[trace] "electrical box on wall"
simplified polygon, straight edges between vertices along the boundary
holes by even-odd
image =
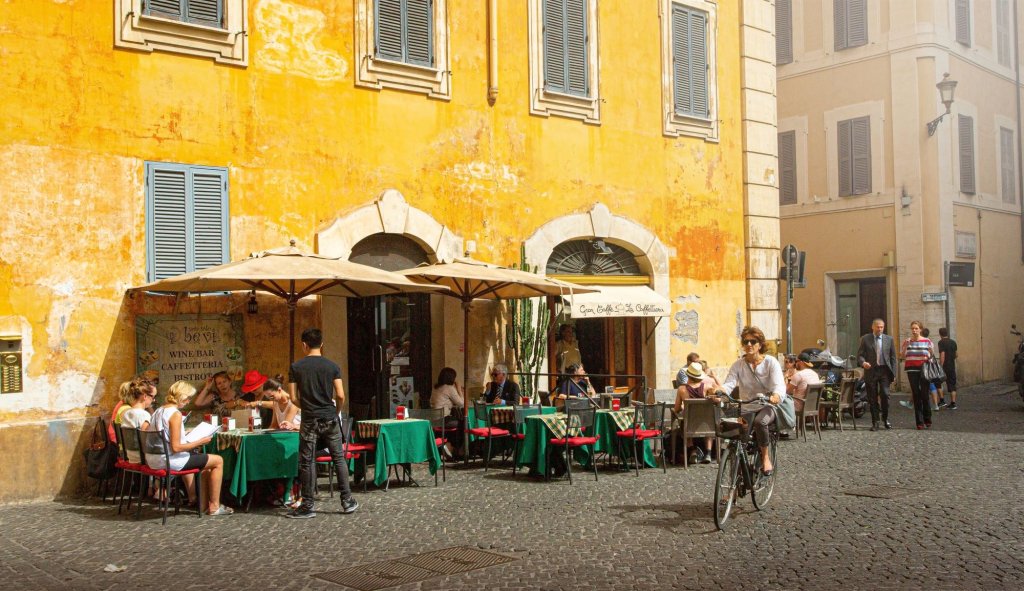
[[[0,335],[0,394],[17,393],[23,392],[22,343],[21,335]]]

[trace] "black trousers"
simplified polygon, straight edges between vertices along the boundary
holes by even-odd
[[[314,457],[320,440],[324,443],[329,451],[334,463],[342,501],[348,501],[351,497],[347,460],[345,460],[340,420],[336,417],[329,419],[303,417],[300,427],[299,462],[299,476],[301,484],[302,510],[312,510],[314,503],[316,476]]]
[[[932,414],[930,397],[929,392],[929,382],[924,376],[923,372],[920,369],[906,370],[907,377],[910,383],[915,414],[915,421],[917,426],[928,425],[932,423]]]
[[[890,385],[894,376],[889,369],[883,366],[875,366],[865,370],[864,379],[873,423],[878,422],[880,417],[883,422],[888,421],[890,392]]]

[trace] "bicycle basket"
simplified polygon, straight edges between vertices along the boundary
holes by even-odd
[[[748,431],[748,422],[742,417],[722,417],[716,423],[716,436],[725,439],[744,438]]]

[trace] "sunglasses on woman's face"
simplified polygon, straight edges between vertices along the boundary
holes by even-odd
[[[745,339],[741,341],[742,345],[747,346],[753,346],[758,344],[758,341],[754,339]]]

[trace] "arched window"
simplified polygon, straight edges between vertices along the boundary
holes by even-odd
[[[376,233],[363,239],[353,246],[349,261],[389,271],[396,271],[413,268],[420,264],[429,262],[426,254],[420,245],[411,239],[398,234]]]
[[[634,255],[622,247],[596,238],[563,242],[554,248],[546,266],[546,274],[559,276],[584,275],[630,275],[635,276],[644,275]]]

